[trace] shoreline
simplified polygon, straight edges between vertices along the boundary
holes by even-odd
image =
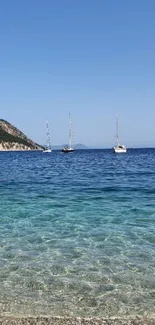
[[[88,318],[80,317],[58,317],[60,316],[54,317],[43,316],[33,317],[31,316],[27,317],[23,317],[1,316],[0,319],[0,325],[27,325],[25,324],[32,325],[155,325],[155,316],[153,317],[137,317],[139,316],[131,317],[126,317],[122,318],[120,317],[104,318],[92,317]]]

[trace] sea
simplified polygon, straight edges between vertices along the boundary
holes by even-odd
[[[115,154],[110,150],[79,150],[69,154],[64,154],[57,150],[51,153],[35,152],[0,152],[0,315],[5,316],[58,316],[105,317],[140,316],[155,315],[155,149],[129,149],[126,154]]]

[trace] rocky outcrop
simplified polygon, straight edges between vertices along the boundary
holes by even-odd
[[[44,148],[27,137],[24,133],[14,126],[8,122],[2,119],[0,119],[0,151],[10,151],[31,150],[41,150]]]

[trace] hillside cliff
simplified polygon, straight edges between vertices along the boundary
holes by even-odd
[[[24,150],[42,150],[43,148],[39,145],[30,139],[22,132],[17,128],[8,122],[2,119],[0,119],[0,151],[6,151],[11,150],[9,151]]]

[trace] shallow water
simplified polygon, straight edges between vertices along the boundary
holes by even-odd
[[[155,150],[151,149],[143,150],[129,150],[127,154],[117,155],[107,150],[80,150],[70,154],[63,154],[56,152],[45,154],[38,152],[12,152],[0,153],[0,295],[0,309],[1,315],[41,315],[96,316],[150,315],[155,313],[155,192]]]

